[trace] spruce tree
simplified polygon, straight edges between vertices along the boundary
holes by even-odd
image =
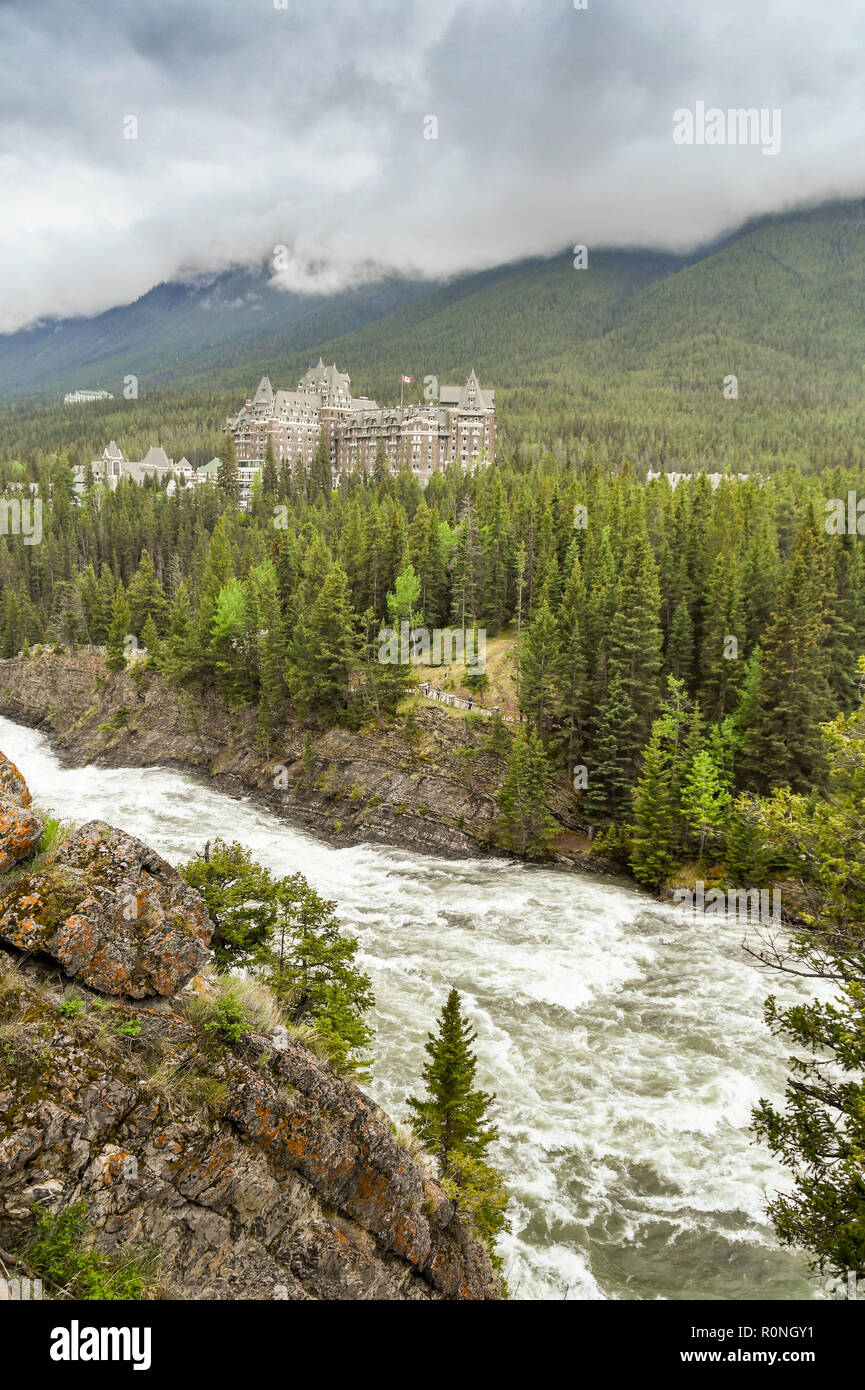
[[[148,614],[141,633],[141,642],[147,654],[148,665],[154,669],[159,667],[162,654],[162,645],[154,623],[152,615]]]
[[[703,749],[694,757],[682,794],[682,807],[687,821],[698,842],[698,858],[701,863],[707,841],[720,840],[731,803],[731,796],[708,749]]]
[[[272,435],[268,434],[266,446],[265,459],[261,478],[263,495],[267,499],[271,500],[277,495],[279,480],[275,460]]]
[[[199,666],[200,654],[198,635],[192,617],[191,607],[185,582],[181,581],[171,605],[168,636],[162,658],[162,670],[166,677],[175,684],[181,685],[193,675]]]
[[[111,623],[106,642],[106,665],[109,670],[117,672],[125,668],[126,660],[126,638],[131,635],[131,616],[122,581],[118,586],[113,605]]]
[[[339,565],[332,565],[319,594],[306,614],[301,616],[289,645],[287,675],[292,701],[301,716],[313,715],[331,722],[336,720],[349,708],[351,680],[359,665],[356,616],[352,608],[345,573]]]
[[[459,992],[452,986],[440,1016],[437,1034],[429,1034],[425,1049],[429,1059],[422,1072],[427,1091],[426,1098],[411,1097],[408,1101],[416,1133],[438,1158],[442,1173],[447,1174],[453,1154],[460,1153],[482,1160],[489,1146],[497,1136],[497,1130],[487,1117],[495,1096],[475,1087],[477,1061],[473,1046],[477,1035],[462,1014]]]
[[[500,811],[499,823],[501,840],[505,847],[517,853],[537,857],[545,854],[555,833],[556,824],[550,811],[550,771],[542,743],[533,729],[520,726],[511,745],[506,777],[498,796]]]
[[[547,738],[552,729],[560,680],[561,636],[546,598],[542,598],[536,607],[535,614],[522,643],[520,685],[520,707],[530,725],[543,741]]]
[[[166,626],[169,606],[147,550],[142,551],[138,568],[130,583],[127,594],[130,611],[131,632],[141,639],[147,616],[152,618],[158,632],[164,631]]]
[[[634,818],[630,864],[635,877],[646,886],[657,889],[677,866],[677,810],[672,793],[669,751],[667,745],[669,724],[662,718],[655,722],[645,756],[641,776],[634,794]]]
[[[743,756],[748,762],[752,784],[760,791],[787,784],[795,790],[807,790],[823,780],[825,769],[819,723],[830,715],[832,702],[827,678],[828,614],[831,596],[825,565],[824,540],[813,526],[800,531],[778,599],[776,610],[763,637],[761,662],[750,729],[746,735]]]
[[[230,432],[226,431],[223,438],[219,453],[220,464],[218,472],[218,485],[226,501],[236,505],[240,492],[237,460],[233,438]]]

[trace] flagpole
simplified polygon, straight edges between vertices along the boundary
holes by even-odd
[[[401,370],[401,395],[400,408],[403,409],[404,378],[404,374]]]

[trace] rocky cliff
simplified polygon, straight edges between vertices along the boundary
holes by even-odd
[[[280,730],[266,756],[256,741],[254,710],[230,710],[215,692],[177,690],[152,673],[108,673],[99,652],[84,650],[60,655],[48,652],[0,661],[0,715],[50,730],[59,750],[73,762],[120,766],[172,765],[195,769],[212,777],[227,791],[252,793],[272,809],[311,826],[321,834],[345,841],[374,841],[454,856],[476,855],[491,847],[498,813],[497,796],[505,771],[505,756],[493,750],[486,721],[469,722],[460,711],[421,705],[413,728],[402,725],[356,731],[333,727],[314,736],[304,760],[304,730],[290,723]],[[588,843],[576,835],[574,799],[563,785],[553,806],[563,831],[558,844],[561,861],[597,871],[621,871],[588,855]]]
[[[218,1024],[222,982],[208,970],[210,923],[201,900],[169,865],[140,842],[101,822],[90,822],[57,850],[34,856],[39,840],[22,852],[18,815],[38,820],[19,770],[0,756],[0,809],[11,825],[0,829],[0,852],[11,856],[0,882],[0,1260],[13,1274],[29,1272],[22,1250],[40,1212],[55,1214],[84,1205],[88,1243],[110,1258],[135,1254],[155,1260],[156,1286],[166,1296],[184,1299],[484,1299],[500,1297],[501,1287],[483,1244],[475,1239],[438,1183],[399,1141],[396,1128],[368,1096],[328,1067],[300,1036],[275,1021],[271,1000],[248,985],[243,996],[249,1024],[243,1037],[229,1042]]]

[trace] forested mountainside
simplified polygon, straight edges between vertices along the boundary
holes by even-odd
[[[640,467],[770,469],[793,463],[804,469],[854,461],[852,441],[863,432],[863,378],[859,337],[865,281],[863,204],[848,202],[761,219],[691,258],[649,252],[588,249],[588,269],[575,270],[572,253],[461,277],[442,287],[400,280],[310,302],[269,289],[261,273],[233,272],[204,287],[161,286],[137,303],[99,318],[0,338],[0,393],[10,401],[0,414],[3,445],[12,456],[29,449],[68,450],[76,463],[96,454],[112,436],[131,458],[159,441],[171,456],[203,463],[217,451],[223,424],[266,372],[276,384],[292,385],[319,352],[351,374],[354,391],[388,402],[399,398],[399,373],[414,375],[417,393],[426,375],[459,380],[472,366],[497,393],[501,446],[510,457],[550,447],[566,454],[586,441]],[[70,409],[58,403],[60,390],[98,385],[114,392],[116,399]],[[137,375],[140,399],[122,400],[123,377]],[[737,377],[737,399],[724,398],[724,381]],[[71,344],[69,369],[59,344],[65,335]]]

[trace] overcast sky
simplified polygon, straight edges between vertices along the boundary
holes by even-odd
[[[561,0],[275,0],[156,0],[0,0],[0,174],[4,196],[0,230],[0,330],[8,331],[44,315],[100,312],[179,274],[269,258],[277,244],[290,248],[285,284],[339,286],[382,267],[439,275],[573,246],[648,244],[682,249],[735,225],[749,215],[809,199],[865,193],[865,7],[857,0],[591,0],[583,11]],[[673,112],[697,103],[782,109],[782,151],[767,157],[758,146],[683,146],[673,143]],[[438,139],[424,139],[425,116],[438,120]],[[138,121],[138,139],[123,138],[130,115]]]

